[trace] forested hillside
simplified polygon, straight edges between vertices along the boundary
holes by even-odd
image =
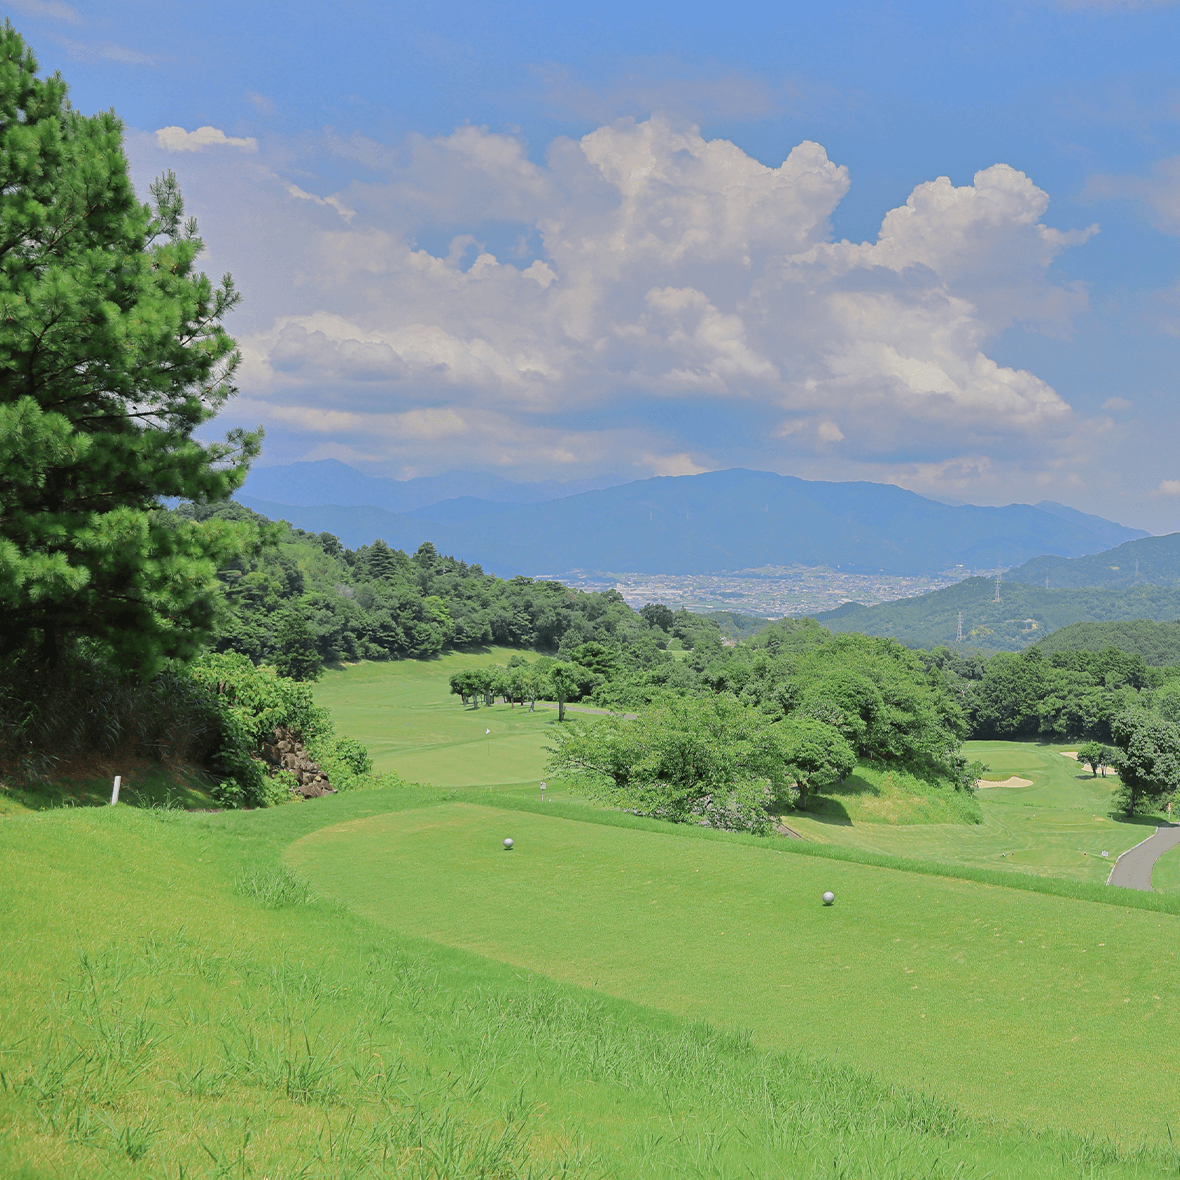
[[[853,602],[818,616],[823,625],[836,632],[853,631],[893,637],[914,648],[931,648],[956,642],[961,611],[964,648],[985,653],[1020,650],[1058,629],[1080,621],[1095,622],[1132,619],[1171,620],[1180,617],[1180,586],[1139,585],[1118,588],[1046,589],[1041,585],[1002,581],[997,602],[995,581],[974,577],[950,587],[908,599],[867,607]]]
[[[654,628],[614,591],[584,592],[523,577],[504,580],[446,555],[427,542],[410,555],[380,542],[349,551],[331,534],[310,535],[283,523],[272,523],[236,503],[210,507],[182,506],[174,518],[250,520],[265,530],[268,542],[256,553],[229,560],[220,572],[224,603],[213,642],[217,650],[233,650],[298,674],[303,663],[432,656],[451,649],[495,644],[562,654],[593,640],[627,648],[635,659],[649,657],[675,638],[691,647],[697,633],[720,644],[718,624],[685,611],[669,612],[667,628]]]
[[[1141,619],[1126,621],[1096,622],[1080,622],[1066,626],[1038,641],[1037,646],[1047,654],[1075,651],[1099,652],[1109,648],[1115,648],[1127,653],[1141,656],[1148,666],[1180,665],[1180,621],[1163,622]]]
[[[1050,589],[1063,589],[1089,587],[1124,588],[1146,585],[1169,586],[1180,585],[1180,532],[1128,541],[1116,547],[1092,555],[1070,558],[1047,555],[1035,557],[1005,574],[1005,580],[1044,586],[1047,578]]]

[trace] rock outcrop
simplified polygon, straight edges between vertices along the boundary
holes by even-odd
[[[322,768],[311,757],[302,743],[282,726],[275,728],[272,742],[264,744],[262,750],[263,758],[270,766],[289,770],[294,776],[297,785],[291,792],[306,799],[317,797],[336,792]]]

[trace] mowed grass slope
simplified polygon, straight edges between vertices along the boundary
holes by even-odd
[[[701,841],[456,802],[320,830],[291,846],[287,862],[321,891],[391,929],[460,948],[687,1017],[752,1030],[765,1048],[794,1048],[875,1071],[886,1080],[926,1088],[981,1115],[1132,1136],[1166,1134],[1162,1112],[1180,1111],[1180,918],[1086,902],[716,841]],[[1153,1102],[1138,1101],[1145,1076],[1153,1077]],[[834,889],[837,905],[823,908],[820,893]],[[506,835],[517,841],[511,853],[500,846]]]
[[[1101,1136],[1039,1135],[973,1118],[912,1086],[890,1087],[851,1067],[841,1045],[846,1032],[874,1018],[871,988],[852,1011],[829,1005],[830,1046],[820,1061],[803,1052],[762,1052],[747,1037],[676,1017],[389,929],[389,918],[426,899],[423,926],[456,920],[428,890],[379,898],[390,847],[386,836],[369,846],[378,881],[368,893],[362,871],[353,884],[360,900],[380,911],[379,922],[312,895],[279,866],[281,850],[325,825],[338,825],[322,850],[338,849],[344,831],[366,846],[365,822],[407,807],[403,841],[428,818],[451,836],[414,852],[422,865],[468,862],[482,885],[500,884],[504,899],[472,885],[469,896],[491,932],[547,946],[562,895],[595,885],[596,870],[570,871],[583,826],[513,813],[521,856],[496,860],[483,850],[487,812],[436,805],[440,792],[412,789],[363,792],[260,812],[217,815],[79,808],[0,821],[0,984],[6,997],[0,1044],[0,1176],[28,1179],[99,1176],[124,1178],[305,1177],[476,1180],[778,1176],[803,1177],[1150,1177],[1174,1174],[1180,1159],[1167,1145],[1120,1151]],[[614,925],[594,951],[609,967],[626,945],[664,925],[642,910],[651,878],[621,890]],[[793,973],[801,989],[816,989],[836,969],[801,939]],[[825,912],[829,932],[854,914],[852,881],[840,878],[841,908]],[[666,960],[658,1007],[677,1008],[678,964]],[[698,842],[660,836],[661,849],[717,856]],[[742,1015],[725,996],[709,1014],[726,1026]],[[623,839],[609,863],[634,871],[634,846]],[[682,867],[669,869],[665,892],[684,892]],[[455,818],[473,819],[466,846],[455,838]],[[1169,1099],[1166,1078],[1148,1105],[1161,1112]],[[726,849],[765,866],[766,855],[734,846]],[[561,876],[552,857],[536,859],[545,842],[560,853]],[[776,890],[777,857],[762,878]],[[744,872],[729,897],[740,905]]]
[[[493,648],[481,653],[452,653],[433,661],[370,662],[326,673],[315,687],[316,702],[329,708],[340,732],[362,740],[373,754],[376,770],[393,770],[408,781],[426,782],[439,786],[480,786],[540,781],[547,754],[544,734],[557,715],[553,709],[540,706],[533,714],[525,707],[498,704],[490,708],[463,708],[459,698],[450,692],[449,677],[461,669],[507,663],[515,649]]]
[[[1145,838],[1158,821],[1152,817],[1112,817],[1112,794],[1119,782],[1114,773],[1096,777],[1065,754],[1077,746],[1021,742],[968,742],[963,749],[969,758],[978,758],[990,767],[986,779],[999,782],[1016,776],[1033,784],[1025,787],[982,787],[976,794],[984,819],[982,824],[889,825],[850,823],[829,815],[794,815],[788,822],[809,839],[872,852],[992,869],[1007,870],[1103,884],[1116,857]]]

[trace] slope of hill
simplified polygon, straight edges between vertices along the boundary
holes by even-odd
[[[1067,651],[1100,652],[1111,646],[1128,653],[1141,655],[1149,666],[1180,665],[1180,620],[1165,622],[1141,619],[1131,621],[1081,622],[1068,625],[1038,641],[1037,646],[1047,653]]]
[[[1044,500],[1033,506],[1056,516],[1063,520],[1083,526],[1105,541],[1107,547],[1115,546],[1127,540],[1151,536],[1147,531],[1128,528],[1092,514],[1085,513],[1054,501]]]
[[[1136,585],[1180,585],[1180,532],[1159,536],[1151,536],[1127,541],[1113,548],[1090,555],[1071,558],[1043,555],[1036,557],[1004,574],[1005,581],[1044,585],[1047,577],[1050,588],[1109,587],[1130,587]]]
[[[959,611],[963,611],[963,648],[985,653],[1020,650],[1050,633],[1079,621],[1094,622],[1135,619],[1170,620],[1180,617],[1180,587],[1143,586],[1112,589],[1049,590],[1026,584],[1001,584],[1001,602],[995,602],[995,581],[973,577],[953,586],[909,599],[868,607],[852,603],[817,616],[820,623],[834,631],[853,631],[893,637],[912,647],[956,646]]]
[[[1029,505],[997,507],[949,506],[891,485],[810,481],[769,473],[736,469],[682,477],[658,477],[527,506],[508,506],[470,518],[432,521],[373,508],[288,506],[247,495],[238,497],[250,507],[308,530],[332,532],[352,548],[380,537],[395,547],[412,549],[429,538],[441,549],[504,576],[584,570],[681,574],[739,571],[765,565],[827,566],[848,571],[916,575],[963,567],[965,571],[1009,566],[1047,552],[1076,556],[1105,549],[1112,529],[1127,537],[1133,531],[1104,521],[1100,531]]]
[[[458,471],[404,480],[367,475],[333,458],[251,469],[241,492],[250,498],[296,506],[344,505],[380,508],[394,512],[408,512],[449,499],[475,497],[503,504],[535,503],[624,482],[612,477],[563,482],[517,483],[492,474]]]

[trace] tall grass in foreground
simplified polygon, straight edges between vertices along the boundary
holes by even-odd
[[[163,816],[116,808],[22,817],[0,825],[0,984],[7,998],[0,1043],[0,1176],[33,1177],[345,1177],[483,1178],[702,1177],[1142,1177],[1176,1173],[1180,1155],[1160,1144],[1125,1150],[1103,1140],[1003,1128],[967,1117],[947,1103],[877,1081],[839,1064],[759,1051],[749,1036],[683,1022],[470,956],[388,936],[336,906],[311,900],[274,865],[266,832],[337,821],[379,801],[370,799],[228,817]]]

